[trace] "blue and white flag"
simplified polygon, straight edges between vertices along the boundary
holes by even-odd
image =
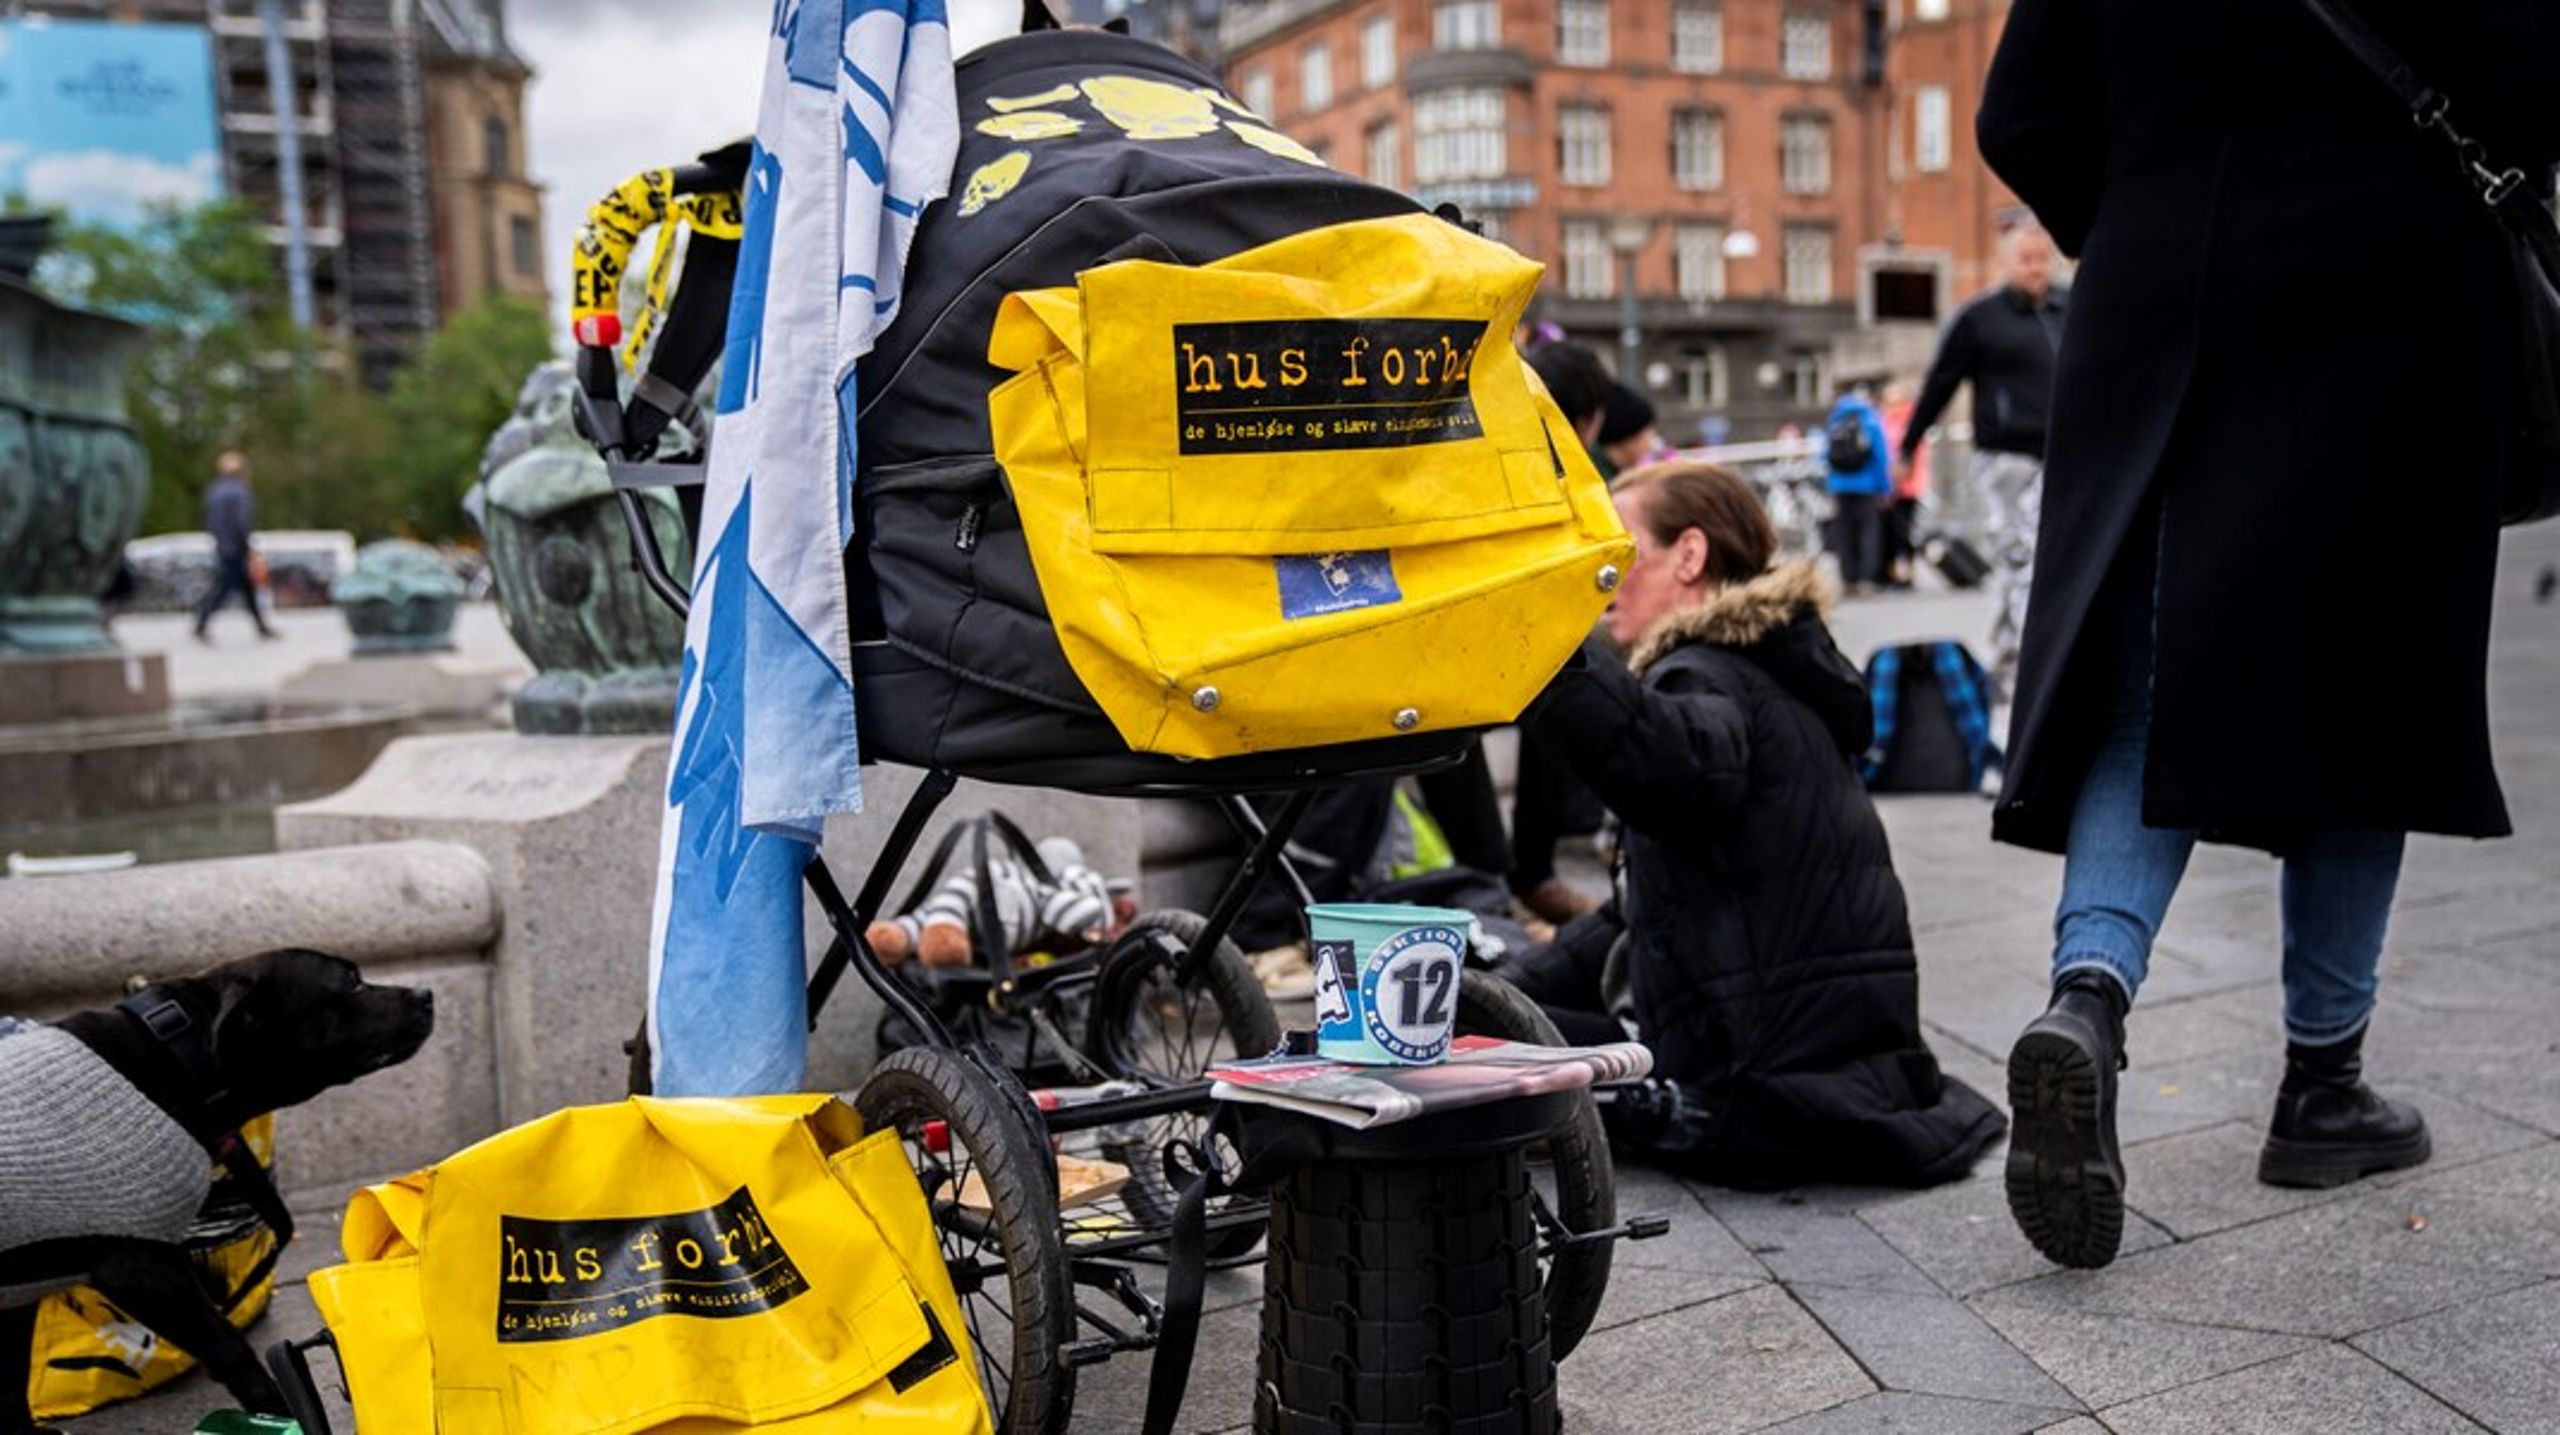
[[[830,814],[860,810],[861,794],[843,564],[855,467],[855,364],[896,314],[903,267],[921,208],[945,193],[959,140],[952,53],[944,0],[775,0],[724,360],[686,637],[653,919],[649,1014],[654,1088],[663,1095],[732,1095],[799,1090],[807,1054],[801,874]]]

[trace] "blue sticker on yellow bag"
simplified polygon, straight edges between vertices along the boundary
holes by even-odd
[[[1285,556],[1274,558],[1283,617],[1292,620],[1400,602],[1402,597],[1388,550]]]

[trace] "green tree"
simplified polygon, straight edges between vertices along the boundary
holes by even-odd
[[[538,305],[495,295],[456,315],[378,397],[360,386],[351,358],[291,328],[269,240],[248,209],[218,201],[194,209],[159,208],[130,231],[62,221],[38,278],[56,299],[130,317],[150,329],[150,340],[128,383],[130,406],[151,460],[152,484],[145,531],[186,530],[200,522],[202,491],[223,448],[239,447],[250,459],[264,527],[347,528],[362,540],[397,533],[432,540],[464,536],[468,526],[459,505],[487,438],[508,415],[526,373],[554,353],[547,319]]]
[[[406,529],[422,539],[460,536],[466,529],[459,498],[478,473],[480,455],[490,435],[509,415],[528,371],[554,354],[550,324],[542,309],[526,300],[491,294],[455,316],[394,379],[386,403],[390,441],[383,459],[388,491]]]
[[[144,526],[147,532],[191,528],[199,521],[201,494],[221,449],[237,444],[268,463],[294,452],[310,404],[293,380],[295,336],[282,311],[281,287],[268,242],[245,207],[219,202],[189,209],[158,207],[132,230],[57,221],[54,243],[37,276],[56,299],[121,315],[147,326],[150,340],[129,374],[129,406],[151,462],[152,488]],[[281,526],[282,515],[270,506],[262,521]]]

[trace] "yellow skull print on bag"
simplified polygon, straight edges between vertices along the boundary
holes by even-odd
[[[1200,759],[1512,721],[1590,630],[1631,551],[1600,478],[1509,340],[1542,272],[1537,264],[1434,216],[1403,215],[1314,228],[1200,267],[1132,259],[1087,270],[1073,288],[1015,293],[998,316],[988,357],[1013,375],[989,400],[996,453],[1021,516],[1038,582],[1070,665],[1132,749]]]

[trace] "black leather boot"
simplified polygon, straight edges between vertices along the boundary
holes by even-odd
[[[2363,1030],[2342,1041],[2317,1047],[2288,1043],[2286,1068],[2259,1168],[2259,1180],[2274,1186],[2321,1188],[2339,1186],[2368,1175],[2420,1165],[2431,1156],[2431,1139],[2423,1117],[2414,1107],[2384,1099],[2363,1082],[2361,1056]]]
[[[2008,1204],[2021,1231],[2040,1252],[2061,1265],[2084,1268],[2102,1267],[2114,1259],[2122,1238],[2124,1177],[2115,1124],[2119,1071],[2124,1064],[2124,1018],[2130,1002],[2121,985],[2108,973],[2085,969],[2066,974],[2056,985],[2050,1008],[2025,1029],[2010,1053],[2008,1073],[2013,1126],[2005,1173]]]

